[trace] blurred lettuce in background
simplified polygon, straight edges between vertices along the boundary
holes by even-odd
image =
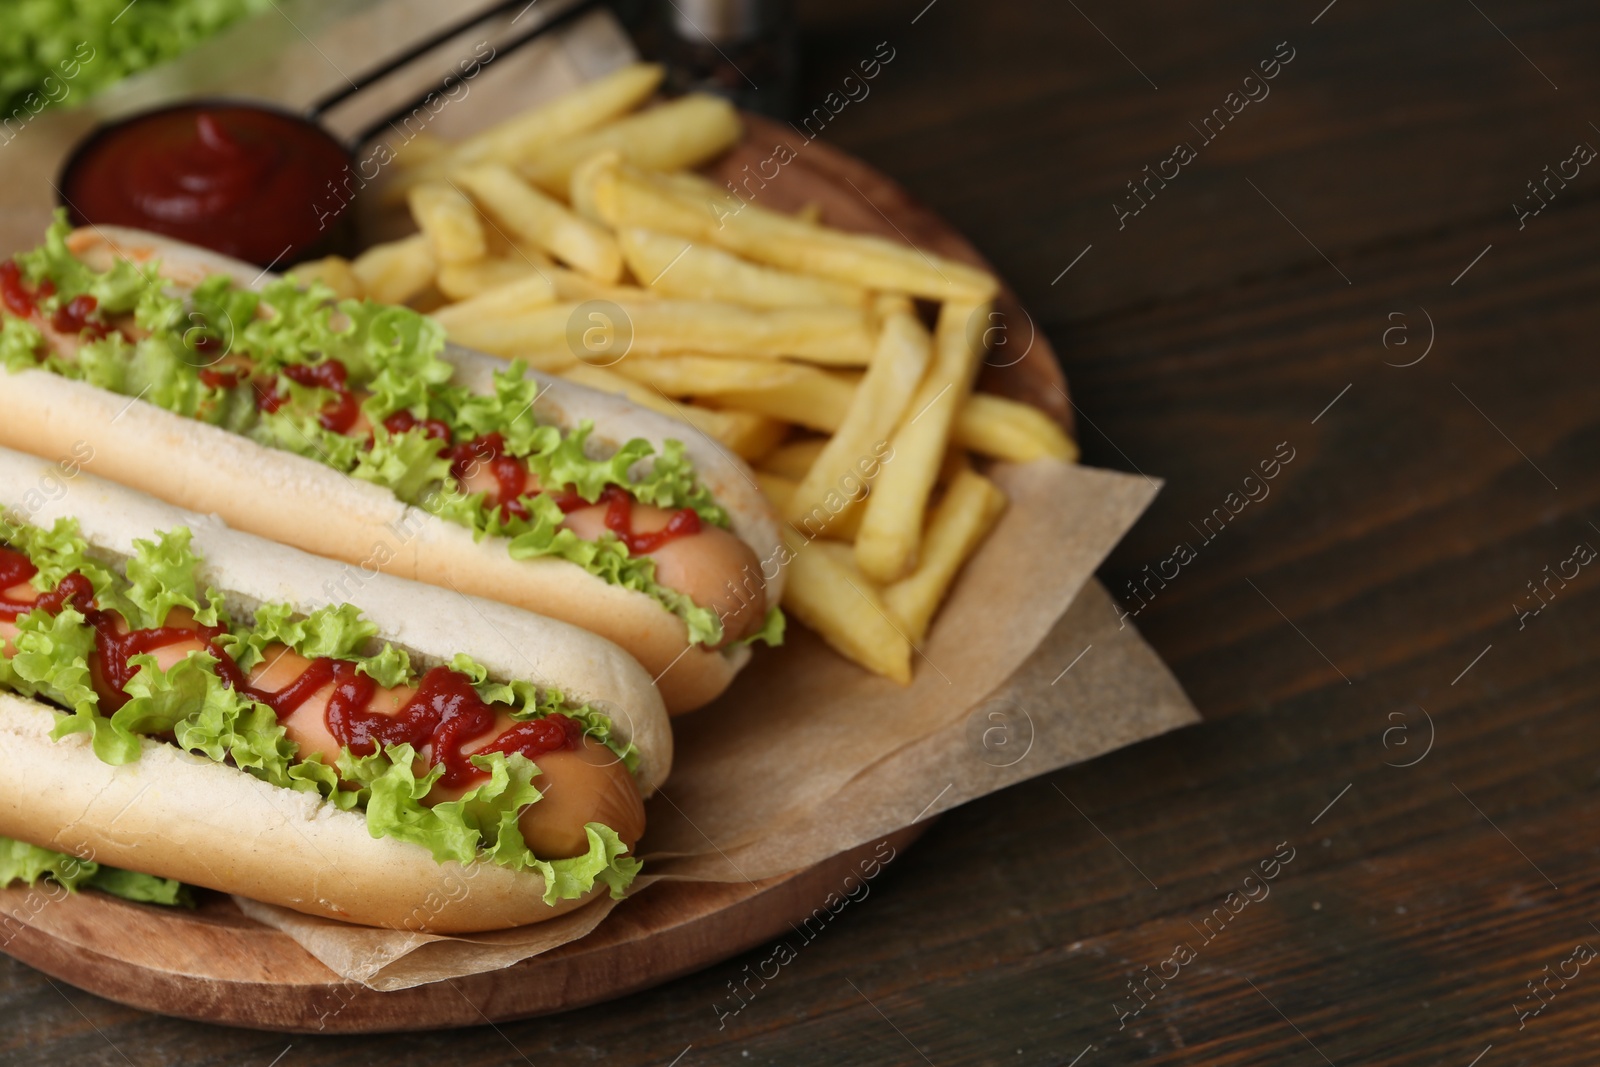
[[[21,109],[36,111],[46,104],[85,98],[125,76],[174,57],[242,17],[268,8],[270,0],[111,0],[0,0],[0,117]]]

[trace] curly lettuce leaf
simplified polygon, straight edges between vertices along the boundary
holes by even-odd
[[[350,604],[328,605],[300,618],[288,604],[276,603],[261,606],[256,612],[253,624],[245,633],[232,633],[218,637],[217,644],[234,659],[242,671],[248,672],[263,660],[266,647],[279,643],[309,659],[328,657],[354,662],[358,670],[385,687],[406,684],[413,676],[407,652],[386,642],[374,654],[366,651],[374,644],[379,628],[362,615],[359,608]]]
[[[70,893],[84,887],[91,887],[130,900],[168,905],[194,906],[192,896],[188,888],[177,881],[111,867],[14,839],[0,837],[0,887],[19,881],[31,886],[42,878],[49,878]]]
[[[585,828],[590,847],[585,855],[540,863],[538,867],[546,882],[545,900],[547,904],[557,899],[568,899],[583,895],[597,882],[606,885],[613,899],[621,899],[642,868],[641,860],[623,856],[629,850],[614,830],[602,824],[591,822]]]
[[[314,753],[300,761],[289,765],[287,786],[296,790],[319,793],[323,799],[341,810],[351,810],[361,807],[368,797],[365,789],[343,788],[337,771],[323,761],[321,753]]]
[[[609,530],[595,541],[584,540],[562,524],[565,516],[554,500],[545,495],[523,498],[529,514],[527,519],[482,507],[482,494],[440,493],[421,502],[430,513],[468,527],[478,541],[489,535],[509,537],[508,552],[513,559],[520,560],[549,556],[575,563],[607,583],[647,594],[685,621],[691,643],[716,645],[723,637],[722,622],[714,610],[697,605],[689,596],[657,583],[653,558],[631,555],[624,544]]]
[[[269,707],[252,701],[225,684],[215,671],[216,658],[207,653],[194,652],[163,671],[149,654],[134,655],[129,661],[137,671],[124,688],[130,699],[108,718],[109,729],[119,737],[129,737],[136,747],[140,736],[172,735],[179,747],[219,762],[227,761],[273,785],[293,787],[288,769],[297,749]]]
[[[0,837],[0,885],[7,885],[17,881],[30,885],[47,876],[69,891],[75,891],[96,873],[99,865],[68,854],[48,849],[11,838]]]
[[[555,429],[539,423],[534,413],[534,404],[541,391],[539,383],[515,366],[494,373],[492,393],[481,394],[458,388],[439,390],[431,395],[427,414],[458,428],[462,437],[472,438],[495,432],[502,434],[509,453],[524,457],[542,447],[548,448],[549,431]]]
[[[608,748],[620,759],[631,774],[636,770],[639,759],[638,747],[631,741],[624,742],[614,731],[614,724],[610,717],[589,705],[575,705],[570,703],[564,693],[555,688],[541,688],[528,681],[494,682],[488,678],[488,669],[465,653],[458,653],[451,662],[450,667],[468,677],[481,699],[488,703],[508,706],[510,717],[518,721],[527,721],[546,717],[553,714],[561,714],[580,723],[586,736],[592,737]]]
[[[539,872],[545,882],[544,902],[551,904],[585,895],[599,882],[619,899],[640,870],[640,861],[623,856],[627,849],[613,830],[595,822],[586,826],[590,849],[582,856],[549,861],[535,857],[522,837],[517,818],[523,808],[542,797],[531,781],[539,772],[535,763],[520,754],[494,753],[473,757],[473,764],[491,776],[456,800],[428,807],[420,802],[444,770],[437,766],[420,778],[414,773],[418,758],[410,745],[397,745],[365,758],[345,753],[338,762],[340,776],[361,783],[368,794],[366,810],[368,828],[373,837],[392,837],[427,847],[437,860],[467,864],[480,857],[513,869]]]
[[[112,588],[117,580],[111,569],[89,554],[87,541],[81,535],[76,519],[63,516],[49,528],[20,523],[14,524],[0,519],[0,537],[13,548],[25,554],[39,571],[30,582],[39,592],[48,592],[70,573],[79,572],[89,579],[97,595]]]
[[[437,356],[444,346],[444,330],[435,320],[406,308],[353,300],[337,301],[332,290],[318,281],[304,286],[288,277],[270,283],[261,294],[260,306],[266,313],[252,319],[237,336],[240,344],[254,355],[264,369],[273,373],[285,366],[337,360],[344,364],[352,383],[361,385],[390,407],[384,413],[425,403],[429,388],[445,384],[455,369]]]
[[[83,344],[71,360],[53,354],[46,362],[49,370],[122,395],[133,396],[185,417],[196,418],[215,408],[214,390],[204,385],[197,374],[202,360],[177,337],[155,333],[132,344],[120,334],[115,334]]]
[[[101,865],[87,884],[91,887],[131,901],[172,906],[194,907],[194,900],[190,888],[177,880]]]
[[[328,430],[321,425],[320,414],[336,397],[332,390],[319,386],[308,386],[280,376],[274,388],[286,399],[275,411],[261,414],[246,435],[260,444],[296,454],[342,471],[349,471],[355,466],[366,446],[363,440]]]
[[[0,113],[13,117],[13,125],[47,105],[75,106],[81,99],[101,92],[127,76],[180,55],[232,23],[252,13],[270,11],[270,0],[151,0],[131,5],[124,0],[75,0],[70,5],[54,3],[9,3],[5,9],[5,33],[0,36]],[[6,141],[17,135],[7,128]]]
[[[747,646],[758,642],[775,647],[782,646],[786,629],[786,618],[779,607],[773,606],[768,611],[761,628],[747,637],[733,644],[737,646]]]
[[[0,659],[0,686],[26,696],[44,700],[71,711],[59,719],[51,733],[53,740],[78,732],[89,733],[93,750],[102,762],[117,765],[137,760],[140,742],[117,734],[98,710],[98,696],[93,686],[89,661],[95,646],[95,632],[78,610],[68,607],[54,615],[35,610],[17,619],[18,632],[12,640],[16,653],[8,659]]]
[[[142,268],[131,261],[119,258],[107,271],[98,271],[74,257],[66,243],[71,230],[65,208],[58,208],[48,229],[44,243],[32,250],[16,254],[14,258],[28,282],[34,285],[47,278],[55,285],[55,294],[41,302],[41,308],[51,311],[80,295],[95,297],[99,311],[112,314],[133,311],[146,291],[161,289],[161,284],[155,263]]]
[[[430,437],[420,428],[396,434],[385,429],[380,422],[374,422],[374,438],[371,450],[359,456],[351,474],[354,478],[375,483],[390,489],[399,499],[409,502],[421,500],[430,490],[447,484],[451,466],[450,460],[440,456],[440,442]]]
[[[192,348],[204,338],[217,353],[226,354],[244,347],[241,334],[256,319],[262,296],[253,290],[237,286],[227,274],[216,274],[206,278],[190,292],[187,309],[178,301],[175,316],[161,321],[141,321],[140,325],[152,330],[182,327],[185,342]]]
[[[649,442],[639,437],[626,442],[610,456],[590,456],[589,441],[594,425],[587,420],[565,434],[558,427],[537,423],[533,405],[541,390],[537,380],[526,376],[520,367],[512,366],[495,372],[493,392],[484,395],[461,389],[435,390],[429,415],[466,430],[463,436],[475,437],[497,432],[503,436],[509,454],[525,459],[542,486],[571,487],[587,500],[596,501],[608,484],[623,485],[642,502],[666,508],[692,507],[709,524],[728,527],[728,514],[696,480],[682,441],[667,439],[659,456]]]
[[[191,547],[192,533],[188,528],[179,527],[169,531],[158,532],[155,540],[134,540],[134,553],[125,564],[126,585],[116,605],[134,630],[163,626],[169,612],[176,607],[188,608],[202,626],[228,625],[220,593],[210,588],[202,595],[197,581],[201,560]]]
[[[13,373],[39,367],[44,349],[43,335],[39,329],[26,320],[4,315],[0,320],[0,368]]]

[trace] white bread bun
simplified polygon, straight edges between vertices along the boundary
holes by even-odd
[[[364,814],[339,810],[314,795],[272,786],[234,768],[147,738],[140,761],[116,767],[97,760],[82,733],[54,742],[47,735],[60,713],[33,701],[0,693],[0,834],[103,862],[361,924],[452,932],[510,927],[553,917],[582,903],[581,899],[545,905],[543,878],[491,864],[439,864],[423,846],[368,835]],[[648,796],[671,771],[671,724],[647,673],[621,649],[585,630],[499,604],[374,573],[334,601],[356,604],[390,641],[422,664],[447,662],[458,652],[468,652],[498,679],[523,679],[555,688],[612,716],[617,736],[639,747],[638,784]],[[218,519],[185,512],[115,484],[0,448],[0,505],[9,520],[44,526],[70,516],[94,549],[117,558],[133,554],[133,541],[184,525],[204,563],[202,577],[225,592],[231,609],[245,613],[264,602],[282,602],[305,614],[331,602],[323,587],[345,567],[226,527]]]
[[[0,372],[0,445],[58,459],[86,446],[93,451],[84,468],[188,509],[220,515],[230,526],[348,563],[346,577],[375,570],[499,601],[569,622],[607,638],[629,651],[656,680],[670,714],[695,710],[721,694],[751,655],[747,647],[713,650],[689,645],[686,624],[646,594],[613,586],[570,562],[551,557],[512,561],[503,537],[474,542],[470,530],[405,504],[383,487],[353,479],[341,471],[143,402],[42,371]],[[591,441],[609,450],[640,436],[658,447],[668,438],[680,439],[700,481],[730,514],[732,530],[764,565],[781,550],[777,518],[745,465],[710,439],[678,422],[614,396],[528,369],[542,387],[534,412],[545,422],[569,428],[586,419],[595,423]],[[230,274],[239,284],[260,289],[271,276],[241,262],[159,236],[115,226],[75,231],[68,243],[76,255],[101,270],[120,257],[143,263],[159,259],[161,274],[178,287],[192,287],[211,274]],[[490,391],[493,374],[508,363],[451,345],[443,356],[458,367],[457,382],[475,391]],[[765,586],[768,606],[780,602],[784,573],[778,568]]]

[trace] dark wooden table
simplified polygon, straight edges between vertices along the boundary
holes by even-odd
[[[604,1007],[517,1025],[392,1039],[289,1038],[168,1020],[117,1007],[0,959],[0,1058],[8,1063],[329,1065],[387,1063],[829,1063],[1508,1065],[1593,1063],[1600,1025],[1597,891],[1600,579],[1580,545],[1600,545],[1600,370],[1593,359],[1600,293],[1600,169],[1571,162],[1577,144],[1600,145],[1600,9],[1554,0],[1200,4],[830,0],[803,13],[809,53],[801,99],[819,102],[885,40],[895,57],[823,135],[896,176],[973,238],[1012,282],[1067,361],[1087,462],[1166,478],[1167,489],[1101,573],[1192,694],[1206,724],[991,796],[949,815],[723,1028],[714,1009],[767,949]],[[1244,79],[1274,55],[1293,57],[1266,83]],[[1127,183],[1155,173],[1138,215]],[[1246,477],[1292,450],[1270,483]],[[1164,165],[1186,141],[1195,158]]]

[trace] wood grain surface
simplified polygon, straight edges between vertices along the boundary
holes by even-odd
[[[338,1065],[379,1063],[868,1064],[1568,1065],[1592,1064],[1600,1031],[1600,971],[1568,962],[1597,932],[1600,577],[1587,565],[1533,617],[1530,589],[1585,541],[1599,548],[1600,375],[1592,358],[1600,283],[1600,175],[1587,168],[1520,229],[1512,208],[1582,140],[1600,146],[1600,10],[1572,2],[1104,3],[830,0],[801,6],[808,47],[802,101],[815,107],[885,40],[896,52],[862,99],[841,109],[820,138],[880,166],[967,234],[1012,283],[1065,360],[1088,462],[1166,478],[1164,493],[1100,574],[1188,688],[1207,723],[993,795],[949,814],[741,1010],[718,1020],[730,986],[772,955],[772,945],[626,1000],[527,1023],[398,1038],[287,1038],[162,1019],[58,986],[20,964],[0,963],[1,1057],[12,1063]],[[1296,58],[1122,230],[1113,206],[1284,40]],[[1296,457],[1210,540],[1196,529],[1282,441]],[[1141,606],[1126,588],[1188,541],[1195,557]],[[1269,883],[1258,865],[1292,849]]]

